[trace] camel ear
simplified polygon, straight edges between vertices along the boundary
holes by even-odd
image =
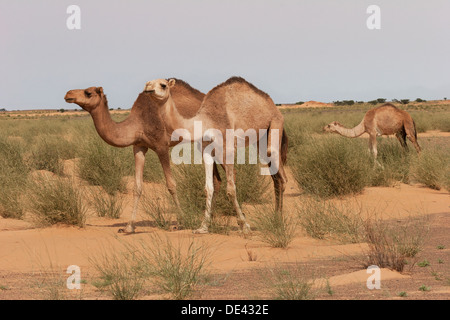
[[[169,87],[171,88],[175,85],[176,81],[175,79],[170,79],[168,82]]]
[[[96,90],[97,94],[99,95],[103,95],[103,88],[101,87],[97,87]]]

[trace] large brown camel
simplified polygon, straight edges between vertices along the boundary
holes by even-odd
[[[369,151],[372,152],[375,159],[377,158],[377,143],[376,136],[395,134],[403,148],[408,149],[406,141],[406,136],[412,142],[418,153],[420,153],[421,149],[417,142],[417,134],[415,124],[413,118],[405,111],[400,109],[389,103],[383,105],[370,110],[366,113],[360,124],[353,128],[349,129],[345,127],[336,121],[329,124],[322,129],[326,132],[332,132],[337,133],[343,136],[353,138],[361,136],[366,131],[369,135]]]
[[[111,117],[106,96],[101,87],[91,87],[86,89],[68,91],[65,97],[66,102],[78,104],[82,108],[90,113],[94,122],[95,128],[102,139],[109,144],[116,147],[122,147],[133,146],[135,162],[135,178],[134,205],[131,219],[125,229],[118,230],[130,233],[135,231],[135,221],[140,197],[142,193],[143,174],[145,155],[149,148],[156,152],[161,163],[165,176],[167,187],[176,205],[180,209],[176,191],[176,184],[171,172],[170,165],[169,148],[178,142],[171,141],[172,130],[164,123],[164,113],[159,113],[160,109],[156,105],[161,102],[155,99],[148,93],[143,92],[139,95],[132,108],[129,117],[123,121],[118,123],[114,122]],[[186,117],[193,117],[198,110],[205,95],[181,80],[176,80],[177,85],[171,88],[172,98],[178,106],[179,113]],[[218,178],[215,174],[215,183]]]
[[[150,93],[154,98],[163,102],[160,111],[166,126],[172,131],[179,129],[189,132],[190,141],[194,141],[199,122],[201,126],[201,144],[206,175],[206,201],[205,216],[201,226],[195,233],[207,233],[210,223],[213,198],[215,192],[214,177],[217,171],[215,162],[220,163],[225,170],[227,181],[227,195],[232,202],[238,218],[238,223],[245,235],[250,232],[250,227],[241,210],[236,195],[234,162],[226,160],[230,154],[234,155],[236,144],[233,137],[230,143],[219,143],[222,138],[226,136],[228,130],[240,131],[243,135],[235,137],[242,140],[248,147],[250,138],[245,134],[254,130],[257,134],[257,144],[261,149],[261,143],[267,142],[267,154],[270,159],[268,164],[271,168],[270,173],[274,183],[276,206],[277,211],[281,213],[282,207],[283,194],[287,180],[283,166],[286,162],[287,150],[287,137],[283,129],[284,123],[283,117],[270,97],[240,77],[233,77],[213,89],[205,96],[200,109],[194,117],[186,117],[179,112],[177,103],[170,92],[176,87],[176,79],[159,79],[147,82],[144,91]]]

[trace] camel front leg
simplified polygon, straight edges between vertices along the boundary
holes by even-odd
[[[145,161],[145,155],[148,150],[149,149],[145,147],[133,146],[134,155],[135,159],[135,187],[133,197],[134,195],[133,209],[131,219],[127,225],[125,229],[119,229],[119,232],[131,233],[135,233],[135,222],[139,204],[139,201],[142,194],[143,177],[143,173]]]
[[[166,183],[167,188],[172,197],[175,204],[178,210],[181,212],[181,207],[177,196],[176,183],[172,175],[172,173],[170,165],[170,161],[169,150],[165,150],[163,151],[157,152],[158,157],[160,161],[165,177]]]
[[[237,197],[235,182],[235,170],[233,164],[226,164],[225,167],[227,182],[227,195],[233,205],[237,215],[238,223],[244,235],[250,234],[251,230],[250,226],[247,222],[246,218],[241,209],[238,202]]]
[[[199,234],[204,234],[208,233],[209,226],[211,222],[211,215],[212,207],[214,192],[214,166],[215,166],[213,158],[210,154],[204,153],[203,158],[204,159],[206,182],[205,184],[206,198],[205,216],[200,228],[194,231],[194,233]]]

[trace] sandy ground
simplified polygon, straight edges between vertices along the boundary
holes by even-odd
[[[261,299],[274,298],[265,275],[275,268],[302,268],[304,274],[311,275],[318,290],[316,299],[399,299],[398,293],[403,291],[408,293],[407,297],[400,299],[450,299],[450,194],[445,190],[432,190],[416,185],[401,184],[392,188],[367,188],[362,194],[350,199],[336,200],[364,206],[368,211],[373,210],[393,223],[414,213],[429,216],[430,232],[417,261],[428,259],[430,267],[411,266],[401,273],[385,269],[381,270],[381,289],[369,290],[365,284],[369,276],[357,258],[366,250],[366,244],[344,244],[327,240],[316,240],[307,236],[300,231],[287,249],[273,248],[260,240],[256,232],[246,239],[235,229],[228,235],[215,234],[195,235],[189,230],[166,232],[153,227],[146,216],[140,216],[136,235],[117,234],[118,229],[125,225],[131,213],[132,192],[128,192],[126,205],[121,219],[115,220],[95,217],[91,212],[85,228],[58,226],[36,229],[30,222],[18,220],[0,218],[0,299],[48,299],[48,280],[56,278],[60,280],[64,297],[74,299],[110,299],[111,295],[91,285],[98,275],[91,259],[122,249],[124,243],[136,244],[143,241],[151,246],[154,235],[166,237],[175,243],[188,243],[194,238],[196,242],[204,244],[210,252],[208,272],[213,281],[200,287],[193,295],[192,299]],[[64,289],[67,266],[79,265],[83,282],[81,291]],[[285,195],[285,207],[292,208],[301,198],[301,191],[290,176]],[[149,194],[165,190],[164,185],[156,184],[145,184],[145,192]],[[164,295],[148,293],[141,299],[166,299]],[[431,290],[423,292],[418,289],[424,284]],[[249,254],[255,256],[255,261],[250,261]],[[129,177],[130,190],[134,181]],[[324,290],[328,283],[332,290]]]

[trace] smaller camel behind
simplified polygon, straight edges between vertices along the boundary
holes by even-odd
[[[421,149],[417,141],[417,133],[415,124],[413,118],[405,111],[400,109],[389,103],[383,105],[370,110],[366,113],[360,124],[355,127],[350,129],[345,127],[339,123],[335,121],[329,124],[322,129],[327,132],[337,133],[345,137],[353,138],[358,137],[367,132],[369,135],[369,151],[372,152],[375,159],[377,158],[377,142],[376,137],[378,136],[395,134],[403,148],[407,150],[408,148],[406,141],[406,136],[412,143],[419,154]]]

